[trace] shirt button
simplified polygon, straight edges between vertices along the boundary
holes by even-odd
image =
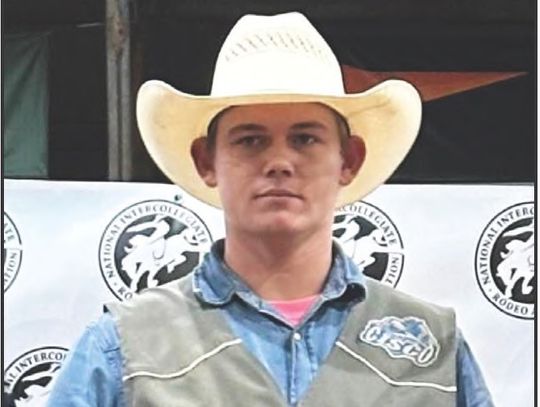
[[[302,339],[302,335],[298,332],[295,332],[293,335],[293,339],[297,341],[300,341]]]

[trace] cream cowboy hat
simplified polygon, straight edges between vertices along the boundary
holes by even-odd
[[[206,186],[199,176],[189,153],[193,140],[206,134],[208,124],[214,116],[226,107],[238,105],[289,102],[317,102],[325,104],[339,112],[348,120],[352,133],[362,137],[366,146],[366,159],[355,180],[340,192],[337,207],[360,199],[388,179],[410,150],[419,130],[421,118],[421,99],[415,88],[409,83],[399,80],[388,80],[362,93],[345,94],[339,63],[329,46],[304,15],[294,12],[273,16],[246,15],[239,19],[224,42],[216,62],[211,92],[210,96],[198,96],[184,93],[161,81],[152,80],[143,84],[138,92],[136,112],[139,129],[147,150],[160,169],[176,184],[197,198],[216,207],[221,207],[218,192]]]

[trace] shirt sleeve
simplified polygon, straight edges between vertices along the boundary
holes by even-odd
[[[103,407],[117,407],[124,406],[122,387],[122,358],[120,350],[120,343],[115,324],[110,314],[104,313],[98,321],[89,325],[77,343],[70,351],[57,377],[52,391],[48,400],[48,406],[61,407],[65,406],[78,407],[98,406]]]
[[[484,380],[480,369],[470,349],[461,332],[462,331],[458,331],[457,344],[458,342],[456,365],[457,363],[457,407],[494,407],[491,397]]]

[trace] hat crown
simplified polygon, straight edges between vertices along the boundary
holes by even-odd
[[[272,16],[247,15],[239,19],[226,38],[216,61],[211,93],[212,96],[233,96],[262,93],[294,93],[340,95],[344,94],[343,80],[339,64],[334,54],[324,39],[303,14],[294,12]]]

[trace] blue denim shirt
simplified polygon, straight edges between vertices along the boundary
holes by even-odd
[[[201,301],[220,306],[233,331],[269,372],[289,404],[293,407],[302,398],[334,344],[342,329],[352,306],[365,298],[364,276],[336,245],[332,267],[320,297],[298,325],[294,327],[267,303],[255,294],[222,260],[223,241],[215,244],[201,266],[192,273],[194,293]],[[64,363],[49,399],[49,406],[125,406],[122,383],[122,357],[119,337],[113,320],[107,312],[99,320],[88,327]],[[493,405],[479,368],[462,335],[458,332],[457,371],[457,407],[488,407]]]

